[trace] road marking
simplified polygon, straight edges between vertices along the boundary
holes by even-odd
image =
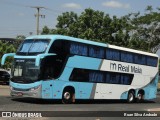
[[[94,120],[101,120],[98,118],[96,119]]]
[[[160,108],[151,108],[153,109],[149,109],[146,111],[160,111]]]

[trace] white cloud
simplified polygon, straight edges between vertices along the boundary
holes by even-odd
[[[61,6],[65,7],[63,8],[68,8],[77,9],[81,9],[82,8],[80,4],[72,3],[67,3]]]
[[[112,1],[107,2],[109,1],[105,2],[103,2],[102,5],[106,7],[117,8],[127,8],[125,9],[130,8],[130,4],[126,3],[121,3],[117,1],[112,0]]]

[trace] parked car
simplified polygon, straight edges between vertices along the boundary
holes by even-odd
[[[5,84],[3,83],[8,84],[9,84],[10,75],[6,70],[0,69],[0,84]]]

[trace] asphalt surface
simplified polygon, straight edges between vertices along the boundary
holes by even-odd
[[[75,104],[62,104],[60,100],[43,100],[39,99],[23,98],[13,98],[9,96],[9,87],[5,86],[0,86],[0,111],[16,111],[20,112],[25,111],[38,111],[43,113],[47,111],[51,111],[47,113],[53,114],[58,116],[59,117],[54,117],[54,119],[55,120],[74,119],[77,120],[82,120],[80,119],[87,120],[94,120],[117,119],[121,120],[128,119],[132,120],[134,118],[135,120],[135,117],[113,117],[114,116],[117,116],[115,115],[120,113],[116,112],[117,111],[144,111],[159,111],[160,113],[160,94],[159,96],[158,94],[156,99],[151,101],[146,101],[142,103],[134,103],[130,104],[125,101],[115,100],[98,100],[94,101],[86,100],[77,100]],[[110,114],[112,117],[102,117],[101,115],[95,116],[101,112],[106,112],[106,114],[109,110],[108,114]],[[49,117],[47,118],[43,117],[37,119],[42,120],[52,120],[53,118]],[[25,120],[31,119],[35,120],[37,118],[16,118],[18,120],[24,119]],[[140,120],[146,119],[150,120],[150,117],[140,117],[136,119],[142,119]],[[64,116],[67,114],[72,114],[70,115],[74,117],[68,117]],[[15,120],[15,118],[3,118],[3,119],[8,120],[12,119]],[[84,112],[88,112],[89,116],[84,115],[83,116]],[[110,110],[114,112],[112,116],[111,114]],[[159,119],[158,117],[154,117],[154,119]],[[66,111],[66,113],[63,112]]]

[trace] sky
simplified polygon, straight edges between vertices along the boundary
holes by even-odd
[[[59,14],[60,16],[63,12],[67,12],[73,11],[78,14],[79,14],[85,10],[83,9],[90,8],[91,8],[95,10],[99,10],[111,16],[115,15],[119,17],[126,15],[129,13],[139,12],[143,14],[147,6],[150,5],[155,9],[160,6],[160,0],[0,0],[0,38],[14,38],[18,35],[23,35],[27,37],[28,36],[32,33],[33,35],[36,34],[36,19],[35,15],[37,11],[34,7],[36,6],[45,7],[45,10],[43,7],[40,11],[40,14],[45,15],[45,18],[40,18],[40,29],[41,31],[44,26],[48,26],[48,27],[53,29],[57,23],[57,18]]]

